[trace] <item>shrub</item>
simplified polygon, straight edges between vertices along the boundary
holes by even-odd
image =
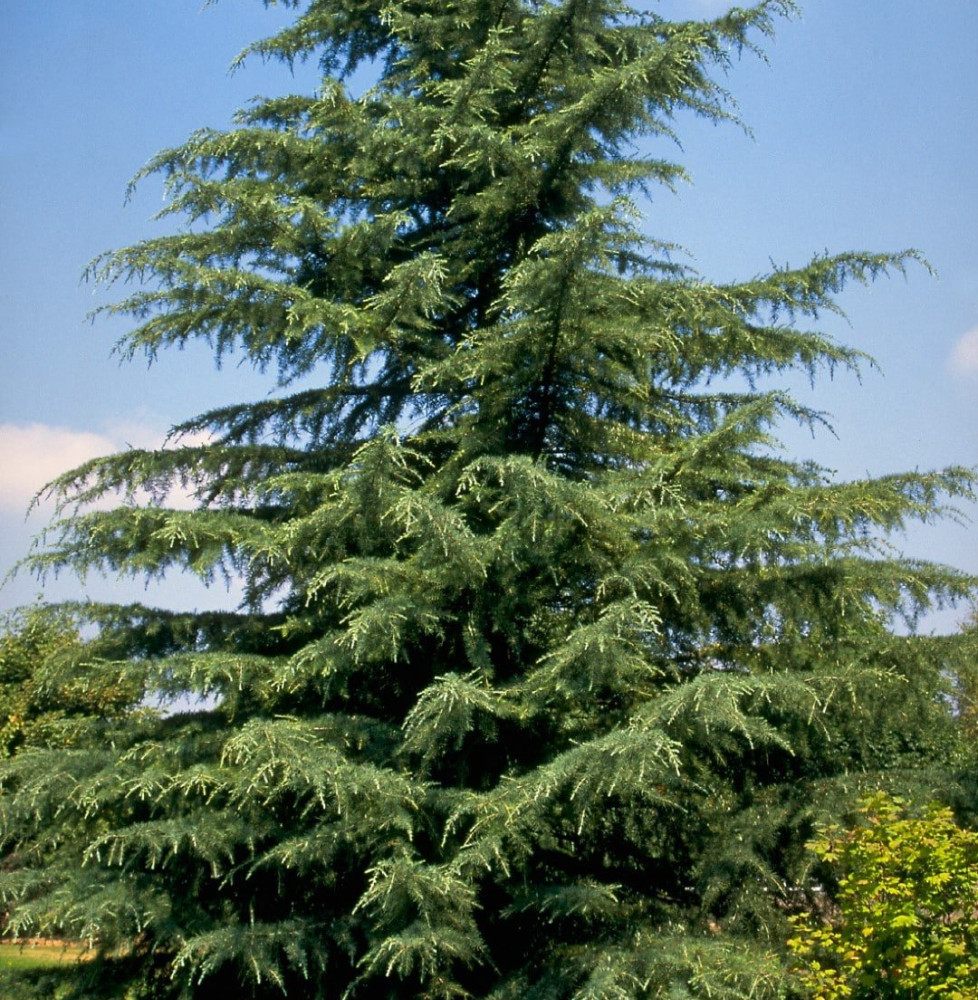
[[[796,962],[799,980],[816,1000],[866,1000],[870,998],[968,1000],[978,999],[978,833],[959,827],[949,809],[934,805],[921,818],[908,815],[901,800],[880,794],[866,800],[861,811],[862,823],[850,831],[831,826],[809,846],[838,881],[833,902],[793,918],[797,933],[788,943]]]

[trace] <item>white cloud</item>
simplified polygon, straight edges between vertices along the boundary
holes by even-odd
[[[236,581],[227,591],[224,587],[208,588],[189,573],[172,572],[165,581],[149,585],[124,579],[89,579],[81,589],[79,582],[68,573],[64,578],[39,581],[24,570],[8,578],[7,573],[29,553],[31,538],[52,517],[52,505],[44,502],[25,523],[25,515],[33,497],[54,478],[88,460],[132,448],[161,448],[165,434],[149,415],[145,422],[137,419],[109,424],[101,431],[83,431],[40,424],[0,424],[0,611],[32,602],[41,591],[46,600],[77,599],[81,591],[94,600],[121,601],[137,600],[166,607],[230,608],[238,605],[242,589]],[[196,504],[192,497],[177,490],[167,500],[168,507],[189,508]],[[189,435],[173,444],[190,446],[207,442],[207,433]],[[102,509],[115,505],[111,496],[95,506]],[[136,499],[145,503],[147,497],[137,492]]]
[[[978,327],[975,327],[960,338],[953,349],[950,359],[949,368],[953,374],[961,376],[978,375]]]
[[[92,458],[114,452],[118,449],[117,443],[107,435],[34,423],[28,425],[0,424],[0,508],[8,512],[24,514],[34,495],[56,476]]]
[[[147,449],[156,449],[161,447],[164,439],[164,434],[159,427],[147,422],[136,420],[116,420],[105,425],[105,435],[114,442],[113,450],[122,450],[130,448]]]
[[[125,421],[110,424],[104,432],[81,431],[37,423],[24,425],[0,423],[0,513],[24,515],[35,496],[55,477],[91,459],[132,448],[153,449],[163,446],[164,434],[158,427],[136,421]],[[202,433],[187,436],[174,443],[182,445],[205,444],[209,435]],[[193,505],[190,496],[173,495],[169,500],[172,505],[184,507]]]

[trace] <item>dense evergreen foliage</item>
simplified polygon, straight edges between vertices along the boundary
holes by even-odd
[[[99,279],[134,282],[110,311],[133,318],[126,351],[149,356],[196,338],[277,378],[272,396],[188,419],[166,451],[129,451],[86,464],[53,484],[65,514],[36,566],[154,576],[178,568],[245,581],[245,599],[236,613],[174,613],[141,606],[78,608],[99,630],[87,647],[87,670],[137,682],[149,703],[172,698],[173,714],[91,719],[91,737],[70,748],[24,750],[5,767],[1,829],[26,864],[1,878],[14,933],[62,932],[95,942],[107,959],[79,970],[80,996],[204,997],[223,986],[242,997],[535,1000],[776,996],[784,992],[786,914],[807,891],[806,838],[869,787],[950,794],[955,734],[940,688],[938,642],[897,634],[899,617],[970,591],[973,582],[948,569],[901,559],[879,541],[914,518],[930,519],[973,486],[963,469],[843,482],[775,447],[779,420],[819,421],[779,387],[779,373],[858,369],[862,357],[816,330],[843,286],[904,268],[914,254],[841,253],[735,284],[710,284],[643,232],[639,208],[651,187],[682,182],[683,169],[661,156],[686,112],[724,120],[730,109],[716,78],[732,55],[755,45],[790,4],[774,0],[703,23],[671,23],[613,0],[304,0],[291,28],[253,47],[262,58],[319,61],[320,91],[255,103],[228,132],[203,131],[153,161],[184,229],[108,255],[93,266]],[[198,500],[191,511],[166,499],[190,488]]]

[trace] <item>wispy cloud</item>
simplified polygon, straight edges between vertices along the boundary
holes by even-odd
[[[24,514],[33,496],[56,476],[92,458],[118,451],[118,445],[111,437],[101,434],[33,423],[28,425],[0,424],[0,510]]]
[[[952,374],[959,376],[973,376],[978,375],[978,327],[975,327],[960,337],[952,351],[949,362],[949,367]]]
[[[208,588],[190,574],[173,571],[165,581],[144,585],[143,581],[113,578],[101,580],[93,576],[83,586],[67,572],[63,578],[39,580],[24,569],[11,577],[6,574],[30,551],[31,539],[53,515],[51,502],[42,503],[29,520],[24,519],[32,499],[50,480],[91,459],[132,448],[160,448],[166,433],[150,418],[143,422],[138,418],[110,424],[95,432],[41,424],[0,424],[0,610],[28,604],[41,594],[47,601],[76,600],[81,592],[91,599],[117,602],[140,601],[165,607],[234,608],[243,596],[240,582],[234,581],[229,588]],[[191,508],[196,500],[177,488],[167,500],[168,507]],[[176,443],[186,445],[204,443],[207,435],[193,435]],[[114,498],[109,497],[95,505],[103,509],[114,505]],[[148,498],[137,491],[136,502],[146,502]]]
[[[91,459],[132,448],[156,449],[163,445],[164,433],[159,427],[134,421],[112,423],[103,432],[83,431],[37,423],[25,424],[0,424],[0,513],[25,515],[33,499],[51,480]],[[206,439],[206,435],[194,435],[180,440],[180,444],[194,444]],[[170,501],[177,506],[189,506],[190,497],[173,496]]]

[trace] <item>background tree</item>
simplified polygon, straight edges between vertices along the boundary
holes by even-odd
[[[90,606],[95,663],[186,709],[163,719],[121,719],[94,744],[54,755],[19,753],[5,770],[13,792],[0,799],[5,842],[20,847],[72,830],[44,869],[4,884],[18,929],[61,926],[101,948],[107,961],[78,971],[86,997],[130,988],[155,997],[194,997],[224,986],[246,996],[614,999],[655,996],[777,996],[785,989],[784,911],[804,882],[812,820],[833,817],[869,783],[948,794],[957,729],[940,699],[939,642],[894,633],[899,617],[971,592],[974,582],[947,568],[899,559],[878,539],[972,491],[971,474],[958,469],[841,483],[776,449],[778,420],[821,421],[777,386],[778,373],[858,369],[863,357],[810,328],[843,287],[910,264],[915,254],[841,253],[736,284],[712,285],[639,229],[638,197],[685,174],[659,154],[681,112],[731,117],[715,73],[791,7],[773,0],[705,22],[672,23],[614,0],[458,0],[396,4],[311,0],[288,29],[251,49],[265,58],[318,60],[320,91],[255,103],[228,132],[204,131],[154,160],[185,229],[108,255],[92,267],[100,279],[142,282],[109,310],[135,320],[125,350],[149,355],[196,338],[278,376],[270,398],[205,412],[174,429],[208,443],[109,456],[68,473],[52,485],[64,512],[36,566],[155,575],[176,567],[245,581],[236,613],[172,613],[144,607]],[[165,505],[174,488],[195,490],[196,510]],[[111,510],[85,508],[118,490],[130,500]]]
[[[13,755],[39,753],[44,761],[68,748],[95,748],[119,720],[149,713],[137,706],[144,689],[126,670],[103,670],[92,659],[78,631],[77,622],[68,610],[35,606],[3,616],[0,620],[0,760],[8,761]],[[72,832],[69,825],[55,825],[40,835],[13,845],[8,841],[0,859],[0,869],[8,886],[17,885],[29,893],[38,887],[38,876],[60,851],[63,855]],[[6,981],[0,987],[5,1000],[43,995],[37,990],[46,973],[29,974],[23,990]],[[9,924],[7,906],[0,905],[0,927],[17,937],[17,926]],[[3,794],[12,795],[17,784],[8,771]],[[45,927],[49,935],[61,932],[50,920]],[[60,977],[54,976],[49,984],[54,990]],[[77,843],[73,850],[83,850],[84,843]]]
[[[70,615],[63,610],[36,606],[0,618],[0,758],[7,758],[19,750],[27,748],[70,746],[80,735],[88,735],[91,721],[109,722],[133,711],[142,696],[143,688],[122,669],[115,674],[99,669],[89,661],[84,644]]]
[[[954,713],[964,731],[967,744],[974,752],[978,752],[978,609],[973,609],[962,624],[958,643],[949,652],[949,659],[945,669],[950,682],[949,697],[953,706]]]

